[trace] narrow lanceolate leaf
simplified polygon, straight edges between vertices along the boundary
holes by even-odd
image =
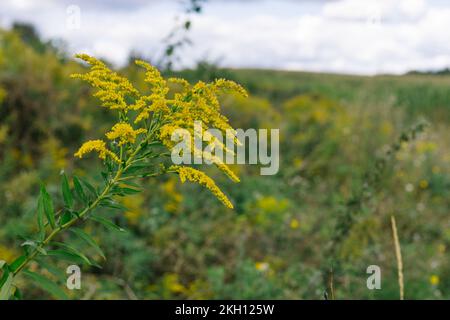
[[[22,300],[23,298],[21,291],[20,292],[19,288],[16,287],[13,295],[14,300]]]
[[[47,251],[47,255],[55,258],[61,260],[76,264],[83,264],[84,260],[80,257],[77,255],[62,249],[57,249],[53,250],[49,250]]]
[[[121,204],[109,198],[105,198],[107,199],[103,199],[100,203],[100,206],[104,207],[113,208],[111,209],[116,209],[124,211],[128,211],[128,208],[127,208]]]
[[[48,221],[52,227],[53,228],[57,227],[56,226],[55,219],[55,214],[54,212],[52,199],[46,190],[44,185],[42,185],[41,188],[40,192],[40,196],[42,199],[42,201],[44,212]]]
[[[37,216],[38,232],[38,236],[40,240],[43,240],[45,237],[45,228],[44,215],[45,217],[44,209],[43,200],[41,196],[39,196],[38,201]]]
[[[141,186],[138,184],[131,181],[127,181],[122,185],[126,186],[130,186],[136,189],[141,189]]]
[[[141,192],[142,190],[131,188],[126,187],[122,187],[116,186],[116,187],[112,189],[112,193],[118,195],[124,196],[125,195],[133,195]]]
[[[12,293],[13,286],[13,278],[14,280],[13,274],[6,270],[5,269],[2,279],[3,285],[1,286],[0,293],[0,300],[8,300],[10,297]]]
[[[0,269],[0,273],[2,276],[0,278],[0,289],[3,286],[7,279],[10,272],[10,270],[6,262],[2,260],[3,263]]]
[[[73,178],[74,188],[77,195],[82,202],[86,204],[88,201],[87,197],[84,191],[80,181],[77,176],[73,176]]]
[[[10,265],[10,270],[14,272],[19,268],[26,259],[26,257],[27,256],[23,255],[14,260]]]
[[[107,228],[111,230],[122,232],[126,232],[124,231],[126,230],[118,226],[112,222],[102,217],[94,215],[92,215],[91,214],[90,219],[99,223],[103,225]]]
[[[93,248],[95,249],[95,250],[102,258],[106,260],[106,258],[103,252],[95,240],[89,235],[82,230],[78,228],[69,229],[80,238],[83,240]]]
[[[68,299],[68,298],[65,292],[57,285],[52,281],[41,275],[31,271],[27,270],[26,269],[23,273],[34,281],[42,289],[46,291],[56,298],[65,300]]]
[[[69,211],[65,211],[61,216],[59,223],[62,226],[71,221],[74,215],[73,213]]]
[[[73,199],[72,192],[71,192],[68,180],[65,174],[63,174],[62,177],[62,187],[61,185],[63,197],[66,207],[71,208],[73,207]]]
[[[98,265],[90,261],[85,255],[75,248],[67,244],[58,242],[52,242],[52,244],[56,245],[61,248],[65,251],[72,254],[73,255],[77,256],[85,263],[92,266],[98,266]]]
[[[87,181],[85,179],[79,178],[79,179],[83,184],[89,191],[92,195],[96,197],[98,195],[96,189]]]
[[[121,190],[123,194],[128,195],[133,195],[141,192],[141,190],[130,188],[122,188],[122,190]]]
[[[45,269],[50,273],[56,277],[59,281],[65,281],[67,277],[66,272],[65,274],[64,269],[60,268],[57,267],[52,264],[52,262],[47,263],[48,261],[48,259],[36,259],[37,262],[41,268]]]
[[[147,164],[143,164],[145,165],[135,165],[130,167],[126,170],[124,174],[126,175],[133,174],[142,170],[148,169],[149,165]]]

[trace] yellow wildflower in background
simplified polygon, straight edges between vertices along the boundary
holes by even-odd
[[[298,220],[294,218],[294,219],[291,220],[290,224],[290,228],[293,229],[298,229],[300,225],[300,224]]]
[[[3,101],[6,96],[6,91],[2,88],[0,88],[0,102]]]
[[[121,122],[123,123],[118,123],[114,125],[110,132],[106,133],[106,137],[111,140],[114,140],[119,138],[119,146],[123,145],[127,143],[135,143],[137,134],[141,134],[146,132],[146,130],[142,128],[137,130],[133,129],[130,124]]]
[[[8,262],[12,262],[18,255],[18,253],[10,249],[6,246],[2,245],[0,245],[0,260],[3,260]]]
[[[172,273],[164,275],[163,282],[163,286],[171,292],[174,293],[183,293],[185,290],[185,288],[180,282],[178,274]]]
[[[0,128],[0,144],[4,143],[7,139],[9,128],[7,125],[1,125]]]
[[[168,199],[167,200],[164,205],[164,209],[168,212],[172,213],[176,213],[179,207],[179,206],[183,199],[183,195],[177,191],[176,186],[176,180],[174,177],[169,179],[166,182],[161,185],[161,188]]]
[[[99,157],[100,159],[105,160],[107,155],[108,156],[115,161],[120,162],[119,158],[112,152],[106,148],[106,144],[104,141],[100,140],[92,140],[84,143],[75,154],[76,157],[83,158],[84,155],[93,151],[97,151],[99,153]]]
[[[145,211],[142,207],[144,203],[145,199],[145,197],[141,194],[135,194],[137,195],[132,195],[121,199],[121,203],[127,208],[127,210],[124,214],[124,215],[128,222],[132,225],[137,225],[139,221],[139,220]]]
[[[419,184],[420,188],[422,189],[426,189],[429,185],[428,181],[424,180],[421,180]]]
[[[431,285],[436,286],[439,284],[440,280],[439,276],[435,275],[431,275],[429,280]]]
[[[262,272],[265,272],[269,270],[270,266],[267,262],[256,262],[255,265],[255,269]]]

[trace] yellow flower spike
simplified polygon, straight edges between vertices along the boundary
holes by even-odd
[[[188,91],[191,87],[190,83],[187,81],[185,79],[172,77],[168,79],[168,82],[181,85],[183,87],[184,91]]]
[[[81,158],[83,158],[84,155],[93,151],[95,151],[99,153],[99,158],[103,160],[105,160],[107,155],[108,156],[115,161],[119,163],[120,161],[116,154],[115,154],[106,148],[106,144],[104,141],[100,140],[92,140],[85,142],[74,155],[75,156]]]
[[[246,90],[240,85],[233,81],[224,79],[216,79],[213,85],[216,89],[221,90],[227,90],[238,93],[244,97],[248,97],[248,94]]]
[[[145,69],[146,71],[146,76],[144,80],[146,82],[152,85],[153,86],[152,90],[154,94],[158,94],[159,95],[164,96],[168,93],[169,89],[166,82],[157,68],[144,61],[140,60],[135,60],[135,64]]]
[[[187,181],[196,182],[210,190],[212,194],[226,206],[231,209],[233,209],[233,205],[223,192],[219,189],[213,180],[204,173],[191,167],[173,166],[168,169],[178,172],[181,182],[183,183]]]
[[[135,130],[131,127],[131,125],[127,123],[122,122],[120,123],[115,124],[110,132],[106,133],[106,137],[111,140],[119,139],[119,146],[121,146],[127,143],[135,143],[137,135],[147,132],[143,128]]]
[[[99,90],[93,95],[102,101],[102,106],[112,109],[117,109],[126,111],[128,108],[125,97],[130,96],[139,97],[139,93],[133,86],[129,80],[110,70],[104,63],[97,59],[86,54],[79,54],[75,56],[91,65],[91,69],[88,73],[82,74],[72,74],[71,77],[80,79],[90,83],[93,87]]]
[[[211,155],[210,153],[199,151],[201,150],[194,149],[194,156],[198,157],[202,157],[204,160],[213,164],[229,178],[234,182],[238,183],[241,180],[237,176],[219,157]]]
[[[143,97],[146,101],[151,102],[151,105],[146,107],[142,108],[140,114],[136,118],[134,122],[137,123],[150,117],[150,112],[160,112],[164,114],[168,113],[169,109],[167,105],[167,101],[166,96],[169,92],[169,88],[166,80],[162,76],[157,68],[144,61],[136,60],[135,64],[142,67],[146,70],[145,77],[144,81],[148,83],[152,86],[152,95]],[[138,105],[142,107],[142,104]]]

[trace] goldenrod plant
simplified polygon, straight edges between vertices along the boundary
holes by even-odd
[[[178,174],[181,182],[189,181],[198,183],[209,189],[226,207],[233,208],[233,204],[211,178],[197,168],[184,165],[172,165],[163,160],[169,157],[176,143],[172,140],[175,130],[182,129],[194,135],[194,122],[200,122],[204,128],[214,128],[224,132],[234,132],[226,117],[221,114],[218,94],[223,91],[234,91],[246,97],[246,91],[239,85],[231,81],[220,79],[210,83],[199,82],[192,86],[186,80],[175,78],[165,79],[157,69],[144,61],[136,61],[137,65],[143,68],[149,89],[146,93],[139,92],[128,79],[109,69],[105,63],[84,53],[76,56],[90,65],[90,71],[83,74],[73,74],[73,78],[86,81],[96,90],[94,94],[101,102],[102,106],[117,115],[117,123],[105,134],[105,138],[86,141],[75,154],[79,159],[94,151],[102,162],[102,170],[103,184],[96,186],[74,175],[70,180],[63,172],[60,192],[64,201],[64,206],[58,209],[46,188],[42,183],[36,211],[37,233],[22,243],[23,254],[10,263],[1,260],[0,299],[21,299],[21,294],[16,279],[22,275],[27,276],[38,283],[41,288],[48,291],[56,298],[66,298],[64,291],[51,281],[30,268],[31,262],[39,262],[42,257],[49,256],[64,260],[95,266],[95,262],[84,253],[64,241],[63,233],[70,231],[93,248],[100,256],[104,257],[102,250],[92,236],[79,227],[84,221],[91,220],[111,229],[123,230],[104,216],[95,214],[99,207],[123,209],[117,198],[140,193],[140,188],[133,180],[141,178],[156,177],[168,173]],[[210,157],[211,162],[235,182],[240,180],[218,157]],[[189,151],[196,156],[208,156],[204,152],[192,147]],[[171,83],[182,90],[171,90]],[[208,135],[208,140],[214,139]]]

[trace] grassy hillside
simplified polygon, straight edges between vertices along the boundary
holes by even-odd
[[[336,298],[359,299],[371,298],[399,299],[397,268],[390,222],[391,215],[396,217],[404,265],[406,298],[450,298],[450,166],[450,76],[409,75],[368,77],[261,70],[222,70],[201,64],[197,69],[176,73],[192,81],[209,80],[224,76],[240,83],[251,92],[248,100],[228,94],[222,97],[222,108],[236,128],[280,128],[280,172],[274,176],[260,176],[257,165],[233,166],[243,181],[236,185],[214,176],[235,204],[235,211],[227,210],[215,199],[195,185],[179,184],[175,176],[142,181],[144,192],[122,200],[127,212],[103,210],[102,214],[110,216],[129,232],[117,233],[89,224],[85,227],[105,249],[107,260],[103,261],[97,254],[69,235],[64,239],[85,250],[103,266],[83,269],[83,290],[67,292],[74,298],[155,298],[322,299],[332,273]],[[62,204],[62,199],[58,192],[61,170],[94,180],[101,179],[96,161],[75,161],[73,154],[83,140],[101,136],[114,120],[90,94],[90,90],[85,84],[69,78],[70,73],[82,71],[83,66],[59,54],[50,47],[37,49],[14,33],[1,30],[0,61],[0,87],[3,91],[0,107],[0,259],[12,262],[20,253],[20,235],[26,236],[33,232],[37,196],[40,181],[45,182],[49,191]],[[46,258],[40,273],[47,275],[62,285],[65,281],[66,264]],[[368,265],[379,265],[382,271],[382,290],[369,290],[366,286]],[[131,66],[119,71],[134,81],[137,87],[144,88],[143,74]],[[27,289],[26,298],[48,297],[39,287],[20,279]],[[425,128],[415,126],[422,119],[430,124]]]

